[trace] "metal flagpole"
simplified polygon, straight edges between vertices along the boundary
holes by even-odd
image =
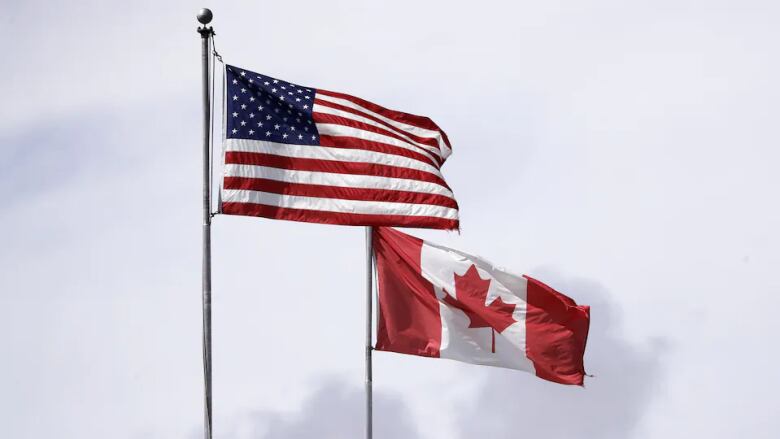
[[[366,439],[372,439],[373,419],[372,378],[372,318],[373,316],[372,311],[373,259],[372,236],[373,228],[369,225],[366,229],[366,330],[365,353],[365,379],[366,401]]]
[[[211,207],[210,142],[211,118],[211,102],[209,90],[210,78],[210,44],[214,33],[212,28],[206,25],[211,22],[213,15],[209,9],[203,8],[197,15],[197,20],[204,26],[197,28],[202,40],[203,109],[203,227],[202,231],[203,247],[202,274],[202,298],[203,332],[202,340],[204,380],[204,439],[212,439],[212,378],[211,355]]]

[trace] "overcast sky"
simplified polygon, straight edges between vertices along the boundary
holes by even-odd
[[[780,386],[777,309],[780,304],[780,173],[779,3],[768,1],[414,1],[220,2],[211,6],[187,1],[25,1],[4,2],[0,33],[6,53],[0,67],[0,197],[0,425],[7,438],[198,438],[202,428],[202,377],[200,343],[200,43],[194,16],[201,5],[213,7],[217,47],[227,62],[290,81],[354,94],[394,109],[430,116],[448,132],[455,151],[443,169],[461,204],[462,234],[412,230],[412,234],[483,256],[513,271],[534,275],[592,309],[585,389],[547,383],[527,373],[380,352],[375,355],[376,438],[472,439],[483,438],[773,438],[780,427],[776,399]],[[364,234],[362,229],[218,216],[213,227],[214,375],[215,438],[355,438],[362,432]]]

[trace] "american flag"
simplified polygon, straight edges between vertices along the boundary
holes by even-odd
[[[346,225],[397,226],[444,229],[458,229],[458,204],[439,170],[452,151],[446,135],[430,118],[390,110],[353,96],[299,85],[228,65],[226,69],[224,178],[222,192],[222,213],[298,221]]]

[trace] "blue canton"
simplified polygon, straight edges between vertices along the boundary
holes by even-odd
[[[260,140],[291,144],[318,145],[319,136],[312,118],[312,111],[316,89],[297,85],[236,67],[226,65],[226,138]]]

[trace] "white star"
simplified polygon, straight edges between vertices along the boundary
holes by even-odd
[[[241,76],[245,76],[246,74],[243,70],[240,74]]]
[[[280,110],[281,109],[277,108],[273,110],[277,113],[281,112],[280,111]]]
[[[295,93],[291,92],[288,92],[288,95],[292,95]]]
[[[238,100],[238,99],[237,95],[234,95],[233,98],[234,101]]]
[[[315,134],[314,136],[313,134],[311,138],[313,139],[311,140],[313,140],[317,139],[316,138]]]
[[[296,91],[299,93],[303,93],[303,90],[299,89]]]
[[[254,97],[250,97],[250,102],[254,102],[255,100],[255,98]]]
[[[264,107],[262,106],[258,106],[257,109],[258,107],[258,111],[263,111]]]
[[[285,86],[281,86],[282,91],[283,90],[286,90],[286,87]]]
[[[288,137],[288,134],[284,133],[282,137],[285,139]]]
[[[293,131],[295,131],[295,127],[294,126],[290,126],[290,130]]]
[[[284,117],[283,120],[285,122],[287,122],[288,118],[286,117]]]
[[[255,117],[254,113],[250,113],[249,116],[250,118],[254,118]]]
[[[265,81],[264,84],[265,85],[267,86],[271,84],[269,83],[271,82]]]
[[[304,127],[304,130],[307,131],[308,131],[309,128],[308,127]]]
[[[271,132],[270,131],[266,131],[266,134],[265,132],[266,137],[270,136],[271,134]]]
[[[311,98],[307,95],[303,97],[308,100],[309,99]]]
[[[233,112],[232,115],[234,118],[238,116],[238,113],[237,112]]]
[[[300,98],[296,98],[295,100],[296,102],[300,102],[302,100]]]
[[[266,118],[266,120],[271,120],[272,116],[271,115],[267,115]]]
[[[285,97],[284,96],[280,96],[279,99],[279,100],[284,101],[285,99]]]
[[[307,120],[307,123],[310,124],[312,123],[311,120]]]
[[[303,135],[300,134],[297,136],[299,140],[303,139]]]
[[[247,125],[246,124],[246,122],[242,120],[241,122],[240,120],[240,125],[243,126]]]
[[[306,90],[307,92],[311,92],[311,90],[307,88]]]
[[[276,84],[280,81],[277,80],[273,80],[273,83]]]
[[[272,88],[272,93],[276,93],[277,89],[276,88]]]
[[[271,103],[270,99],[268,99],[264,102],[267,104],[270,104]]]
[[[232,83],[235,84],[239,83],[238,82],[237,79],[233,79]]]
[[[253,79],[249,79],[249,83],[253,83]]]
[[[247,106],[246,104],[242,104],[241,107],[242,111],[244,108],[245,110]]]
[[[242,88],[241,91],[242,93],[246,93],[246,89],[244,88]]]
[[[263,122],[258,122],[257,125],[258,127],[262,127],[263,126]]]
[[[274,127],[277,131],[280,127],[280,125],[276,124],[275,123]]]
[[[301,108],[306,109],[310,108],[309,107],[308,105],[305,105]]]
[[[254,134],[254,130],[249,129],[251,130],[248,131],[249,135],[250,135]]]
[[[237,129],[233,129],[232,132],[234,134],[235,134],[239,131]]]

